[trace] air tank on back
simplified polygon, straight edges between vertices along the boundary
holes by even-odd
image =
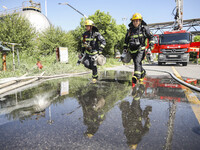
[[[27,19],[28,19],[31,24],[36,30],[36,31],[41,33],[42,32],[43,32],[51,26],[50,22],[46,16],[41,13],[41,7],[40,3],[36,3],[31,0],[29,1],[27,1],[23,2],[22,9],[22,10],[23,11],[19,12],[21,16],[26,18]]]

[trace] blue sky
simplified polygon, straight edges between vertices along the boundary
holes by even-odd
[[[148,23],[157,23],[161,22],[174,21],[174,17],[172,15],[172,11],[176,5],[175,0],[47,0],[47,16],[50,21],[53,25],[58,26],[67,31],[75,29],[79,24],[82,16],[68,6],[62,5],[58,5],[58,3],[68,2],[71,5],[86,15],[89,16],[94,14],[96,10],[107,12],[116,20],[117,24],[123,24],[122,18],[127,18],[126,24],[128,24],[131,17],[132,17],[133,13],[137,12],[141,13],[144,19]],[[183,15],[183,20],[187,19],[200,18],[200,10],[199,8],[200,4],[200,0],[184,0]],[[3,11],[5,9],[1,6],[5,6],[9,9],[22,6],[22,2],[25,0],[0,0],[0,11]],[[40,2],[42,7],[42,13],[45,14],[45,0],[33,0],[36,2]]]

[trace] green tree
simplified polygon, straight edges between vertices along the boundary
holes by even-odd
[[[99,30],[102,35],[103,35],[106,40],[106,44],[107,42],[105,49],[106,54],[113,55],[114,53],[114,46],[124,38],[126,33],[126,29],[125,25],[117,25],[115,19],[112,18],[109,14],[109,13],[100,12],[100,10],[97,10],[94,15],[90,16],[89,19],[93,20],[95,24]]]
[[[94,15],[89,16],[88,20],[89,19],[91,19],[95,24],[95,25],[99,30],[99,31],[105,39],[106,41],[106,46],[104,50],[104,54],[109,55],[114,55],[114,48],[117,43],[120,43],[118,49],[122,48],[122,44],[124,40],[126,32],[126,28],[125,25],[117,25],[115,20],[108,14],[110,13],[100,12],[100,10],[97,10]],[[84,23],[85,19],[83,17],[80,23],[80,27],[77,28],[74,33],[75,38],[80,41],[80,39],[81,35],[85,32],[85,28]],[[79,41],[79,45],[80,47],[80,43]]]
[[[55,48],[60,47],[68,47],[69,52],[71,51],[75,51],[75,47],[77,46],[77,40],[76,42],[75,38],[72,33],[73,31],[66,32],[59,27],[56,27],[52,26],[52,27],[48,29],[44,32],[39,35],[38,42],[38,50],[40,54],[46,55],[53,54],[55,52]]]
[[[20,15],[8,15],[6,16],[1,18],[0,23],[0,41],[14,43],[22,44],[19,46],[21,51],[31,51],[34,49],[35,41],[32,39],[34,39],[36,35],[35,31],[31,26],[29,22],[29,21],[24,18],[19,16]],[[9,47],[11,47],[11,45],[6,45]]]
[[[194,42],[200,42],[200,36],[199,35],[197,36],[194,37]],[[196,58],[197,54],[198,53],[190,53],[190,57],[192,58]],[[199,55],[200,57],[200,54]]]
[[[80,26],[78,27],[74,30],[73,29],[72,33],[74,37],[75,42],[76,40],[76,50],[80,52],[81,50],[81,39],[82,35],[85,31],[85,28]]]
[[[194,38],[194,42],[200,42],[200,36],[195,36]]]

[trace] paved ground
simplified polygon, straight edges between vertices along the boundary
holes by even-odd
[[[200,65],[194,64],[189,64],[186,66],[179,65],[173,64],[168,64],[160,66],[157,65],[157,63],[155,64],[144,64],[143,66],[147,71],[147,75],[152,76],[162,75],[166,75],[166,73],[164,73],[153,71],[151,70],[158,70],[167,71],[173,73],[172,67],[173,68],[174,67],[182,77],[198,79],[200,79]],[[132,65],[122,65],[112,68],[108,68],[105,70],[111,70],[126,71],[133,72],[134,68],[134,66]]]
[[[0,150],[10,150],[27,149],[31,150],[46,149],[58,149],[63,150],[67,149],[86,150],[91,150],[95,149],[102,150],[127,150],[131,149],[144,150],[170,149],[193,150],[200,149],[200,128],[199,123],[200,109],[199,98],[196,103],[190,101],[195,95],[172,79],[165,76],[157,72],[149,71],[144,83],[139,83],[133,89],[130,83],[131,72],[117,71],[122,70],[132,71],[130,67],[126,66],[115,67],[116,71],[106,71],[101,73],[101,79],[95,84],[91,84],[87,78],[91,78],[91,74],[81,77],[58,79],[44,82],[33,87],[31,87],[5,95],[3,101],[0,101]],[[152,66],[146,65],[143,67],[158,69],[164,68],[168,71],[171,71],[172,66]],[[180,70],[179,74],[185,67],[174,66]],[[184,71],[182,75],[187,75]]]

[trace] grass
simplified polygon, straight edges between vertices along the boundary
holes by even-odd
[[[37,75],[38,75],[45,71],[45,74],[43,75],[55,75],[69,73],[81,72],[88,71],[87,67],[86,69],[81,63],[79,66],[76,65],[78,60],[78,54],[76,53],[69,53],[69,57],[68,58],[69,60],[67,64],[65,63],[61,63],[57,61],[56,60],[56,54],[45,56],[40,57],[40,60],[43,67],[42,69],[39,69],[36,64],[37,63],[37,59],[33,56],[29,56],[26,54],[21,54],[20,57],[20,65],[18,65],[17,56],[15,56],[15,70],[14,72],[13,65],[12,54],[8,54],[6,58],[7,68],[7,70],[5,71],[1,71],[0,74],[0,78],[14,77],[18,77],[24,75],[24,74],[28,74],[28,76]],[[98,66],[99,69],[103,69],[107,67],[111,67],[121,65],[122,63],[118,61],[118,59],[111,58],[107,58],[107,61],[105,65],[103,66]],[[2,70],[2,66],[0,66],[0,70]],[[2,64],[2,60],[0,60],[1,65]]]
[[[37,64],[36,66],[37,60],[35,56],[29,56],[25,53],[21,54],[19,58],[20,62],[20,65],[18,65],[17,56],[15,56],[15,60],[16,68],[14,72],[13,68],[13,65],[12,54],[8,54],[6,58],[7,67],[7,71],[0,71],[0,78],[14,77],[18,77],[24,75],[24,74],[28,74],[28,76],[37,75],[42,74],[40,73],[45,72],[44,76],[45,75],[55,75],[68,73],[72,73],[88,71],[87,67],[86,69],[81,63],[79,66],[76,65],[78,60],[78,54],[73,52],[70,52],[69,55],[69,61],[66,65],[66,63],[61,63],[57,61],[56,60],[56,54],[45,56],[40,57],[41,62],[43,66],[43,68],[42,69],[38,69]],[[122,65],[122,62],[119,62],[118,59],[111,58],[107,58],[106,64],[103,66],[98,66],[98,69],[102,70],[106,68],[111,67]],[[2,58],[1,60],[0,58],[0,63],[2,64]],[[0,70],[2,70],[2,65],[0,67]],[[132,60],[131,62],[128,64],[132,64]],[[199,65],[200,63],[200,58],[199,60]],[[146,61],[142,63],[146,63]]]

